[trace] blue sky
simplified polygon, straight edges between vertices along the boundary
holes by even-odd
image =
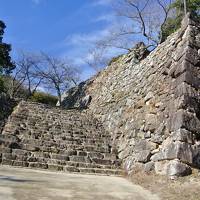
[[[90,43],[106,35],[111,23],[110,19],[112,18],[112,9],[110,5],[110,0],[0,0],[0,19],[6,23],[7,27],[4,37],[4,41],[12,44],[13,51],[12,52],[13,57],[16,57],[17,52],[22,50],[27,51],[36,52],[43,51],[53,55],[72,58],[77,65],[81,66],[83,74],[81,78],[85,79],[95,72],[84,64],[84,58],[87,57],[88,49],[90,47]]]

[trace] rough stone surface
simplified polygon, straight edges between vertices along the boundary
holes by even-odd
[[[167,161],[179,160],[181,167],[185,162],[188,166],[200,168],[199,156],[200,124],[200,95],[199,91],[200,81],[200,61],[199,52],[200,44],[199,40],[200,36],[200,23],[192,20],[188,14],[183,21],[180,30],[168,37],[166,41],[160,45],[144,59],[139,59],[136,54],[137,49],[121,57],[90,80],[89,83],[84,85],[84,94],[91,96],[91,101],[88,107],[88,111],[94,114],[94,116],[100,120],[111,134],[113,144],[115,144],[119,152],[119,156],[123,161],[123,165],[126,170],[130,170],[139,162],[153,161],[157,163]],[[146,159],[150,155],[144,157],[137,153],[146,150],[151,150],[151,159]],[[70,101],[79,102],[72,96],[63,100],[63,105]],[[182,175],[181,168],[177,167],[175,171],[178,175]],[[166,174],[172,175],[166,169]]]
[[[151,153],[149,150],[145,150],[143,151],[142,151],[137,154],[136,153],[136,157],[135,161],[145,163],[149,161],[150,161]]]
[[[183,163],[178,160],[172,160],[170,161],[156,162],[155,165],[155,170],[157,174],[166,175],[166,174],[170,176],[181,176],[190,175],[192,172],[191,168],[187,165]]]
[[[145,172],[150,172],[154,170],[155,168],[155,163],[153,162],[149,162],[145,164],[144,169]]]

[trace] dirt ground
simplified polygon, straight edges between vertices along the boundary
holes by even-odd
[[[153,194],[157,194],[160,198],[162,200],[200,200],[200,172],[196,171],[190,176],[177,178],[173,180],[169,178],[166,177],[153,174],[149,174],[138,172],[131,176],[131,181],[135,184],[137,184],[152,192]]]
[[[21,168],[15,168],[7,166],[0,166],[0,200],[161,200],[156,195],[144,189],[140,186],[132,184],[132,183],[124,178],[120,177],[106,176],[102,176],[83,174],[72,174],[60,172],[44,171],[40,170],[36,170]]]
[[[97,176],[92,175],[72,174],[36,170],[10,167],[6,166],[0,166],[0,200],[60,200],[64,199],[77,200],[115,200],[157,200],[200,200],[200,173],[196,171],[193,175],[172,180],[164,176],[160,176],[153,174],[143,174],[140,172],[135,173],[129,180],[119,177]],[[131,184],[132,181],[135,184]]]

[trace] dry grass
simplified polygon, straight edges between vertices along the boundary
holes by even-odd
[[[162,200],[200,200],[200,174],[197,172],[190,176],[179,178],[175,180],[170,180],[172,179],[166,177],[153,174],[147,174],[143,173],[139,172],[141,173],[136,173],[130,178],[133,183],[138,184],[154,193],[156,193],[161,199]]]

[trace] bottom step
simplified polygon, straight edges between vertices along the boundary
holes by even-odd
[[[48,165],[45,163],[28,163],[21,161],[16,162],[9,160],[3,160],[2,165],[9,165],[19,167],[23,167],[30,168],[35,169],[33,168],[54,171],[62,171],[75,173],[96,174],[107,175],[118,176],[122,176],[124,175],[124,171],[120,169],[99,168],[93,168],[87,167],[89,168],[81,167],[77,167],[68,165],[64,165],[48,164]]]
[[[124,174],[123,170],[118,169],[114,170],[116,169],[108,169],[92,168],[77,168],[66,166],[63,170],[67,172],[75,172],[79,173],[94,174],[110,175],[119,176],[123,176]]]

